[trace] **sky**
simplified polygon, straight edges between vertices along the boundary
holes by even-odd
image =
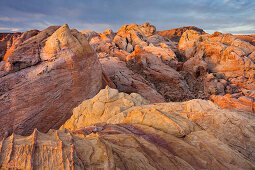
[[[98,32],[102,32],[109,28],[116,32],[122,25],[134,23],[139,24],[143,24],[147,22],[156,26],[157,30],[168,30],[174,28],[185,26],[196,26],[205,30],[206,32],[211,33],[218,31],[225,33],[240,34],[255,34],[255,0],[0,0],[0,32],[21,32],[33,29],[43,30],[51,25],[59,25],[68,24],[70,28],[75,28],[79,30],[92,30]]]

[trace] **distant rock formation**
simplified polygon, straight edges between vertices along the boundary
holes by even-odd
[[[56,130],[50,130],[46,135],[35,130],[31,136],[25,137],[14,134],[9,137],[4,139],[0,144],[1,151],[0,160],[0,164],[1,168],[8,169],[14,168],[19,169],[42,169],[46,168],[51,169],[255,169],[255,124],[255,116],[246,112],[240,112],[221,109],[212,102],[198,99],[180,103],[176,102],[146,105],[147,101],[138,94],[131,94],[119,93],[116,89],[107,88],[100,91],[94,98],[84,101],[81,105],[74,109],[73,116],[61,127],[68,129]]]
[[[21,36],[22,33],[0,33],[0,61],[2,61],[7,50],[11,47],[13,43],[17,38]]]
[[[235,35],[236,37],[244,41],[246,41],[255,46],[255,34],[251,34],[249,35]]]
[[[28,135],[32,133],[34,128],[46,133],[50,128],[58,128],[70,117],[72,109],[85,99],[93,97],[102,87],[102,69],[95,53],[88,43],[87,38],[75,29],[70,29],[66,24],[61,27],[57,26],[52,26],[40,32],[34,31],[25,32],[13,42],[12,47],[8,49],[3,59],[0,63],[0,139],[13,132],[23,135]]]
[[[179,42],[180,39],[183,33],[188,30],[193,30],[198,32],[202,34],[206,33],[204,32],[205,31],[201,29],[194,26],[189,26],[187,27],[182,27],[171,29],[172,30],[157,31],[157,33],[163,37],[165,37],[175,42]]]

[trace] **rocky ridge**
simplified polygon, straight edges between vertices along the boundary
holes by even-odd
[[[187,27],[182,27],[171,29],[172,30],[157,31],[157,33],[163,37],[165,37],[175,42],[179,42],[180,39],[183,33],[188,30],[193,30],[198,32],[202,34],[206,33],[204,32],[205,31],[201,29],[194,26],[189,26]]]

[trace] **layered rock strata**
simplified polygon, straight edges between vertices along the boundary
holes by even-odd
[[[47,132],[50,128],[58,128],[70,117],[72,109],[85,99],[93,97],[102,87],[102,69],[94,51],[90,46],[85,36],[74,29],[70,29],[66,24],[61,27],[57,26],[52,26],[42,31],[36,35],[31,36],[31,33],[24,33],[20,38],[25,37],[29,38],[13,46],[12,50],[5,54],[4,60],[0,62],[0,137],[1,138],[14,132],[17,134],[26,135],[32,134],[34,127],[43,132]]]
[[[166,103],[145,105],[148,101],[144,99],[138,94],[130,94],[120,93],[116,90],[107,87],[106,89],[102,90],[93,98],[85,101],[75,109],[73,115],[61,128],[63,130],[52,130],[45,134],[35,130],[32,135],[25,137],[14,134],[0,142],[1,149],[0,164],[3,169],[42,169],[46,168],[53,169],[255,169],[254,150],[254,128],[255,116],[246,112],[240,112],[221,109],[216,105],[209,101],[203,100],[192,100],[187,102],[177,103]]]

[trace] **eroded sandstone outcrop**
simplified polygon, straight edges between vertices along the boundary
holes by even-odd
[[[35,130],[31,136],[25,137],[14,134],[0,142],[1,149],[0,164],[2,168],[31,169],[42,169],[46,168],[53,169],[93,169],[97,168],[110,169],[255,169],[254,150],[255,135],[254,129],[255,116],[245,112],[240,112],[221,109],[212,102],[204,100],[192,100],[187,102],[177,103],[166,103],[146,105],[147,101],[138,94],[130,94],[120,93],[116,90],[107,87],[90,100],[84,101],[81,105],[74,109],[74,115],[61,127],[68,129],[56,130],[52,130],[45,134]]]
[[[255,45],[255,34],[252,34],[248,35],[234,35],[237,37],[242,40],[246,41],[253,45]]]
[[[205,76],[205,93],[209,96],[214,95],[210,98],[220,106],[226,108],[235,108],[252,112],[254,112],[254,104],[255,98],[246,93],[253,93],[255,85],[255,64],[253,54],[255,50],[255,47],[249,43],[241,40],[230,34],[224,34],[217,32],[211,35],[207,34],[202,34],[193,30],[189,30],[182,34],[179,44],[179,49],[184,51],[187,61],[183,65],[183,69],[194,74],[200,73],[202,69],[210,73]]]
[[[224,143],[234,150],[239,152],[246,158],[255,163],[255,157],[254,153],[255,149],[255,115],[251,113],[233,110],[221,109],[217,105],[210,101],[206,100],[196,99],[181,103],[177,102],[164,103],[145,105],[147,101],[137,94],[128,95],[123,93],[118,93],[118,90],[107,88],[105,90],[101,90],[99,94],[92,99],[85,101],[79,106],[73,110],[73,116],[60,128],[63,129],[65,128],[71,131],[81,129],[84,125],[89,126],[95,123],[103,122],[115,124],[123,123],[128,124],[134,124],[145,125],[175,136],[179,138],[183,137],[187,138],[190,134],[194,133],[198,135],[211,133],[217,137],[217,139]],[[201,136],[201,139],[211,137]],[[217,153],[220,155],[224,157],[224,153]],[[213,146],[216,143],[212,142]]]
[[[117,33],[113,33],[112,30],[107,30],[103,33],[88,32],[84,32],[88,39],[90,44],[96,51],[106,75],[111,79],[117,89],[124,92],[131,93],[139,93],[148,100],[153,103],[167,101],[184,101],[195,98],[208,99],[215,101],[211,95],[217,95],[218,99],[227,94],[235,96],[245,90],[253,91],[255,86],[255,66],[255,47],[247,42],[241,40],[230,34],[224,34],[217,32],[211,35],[196,27],[186,27],[174,29],[173,34],[170,30],[171,35],[175,37],[179,37],[177,42],[173,42],[164,34],[160,36],[161,32],[157,32],[155,26],[147,23],[143,25],[132,24],[122,26]],[[216,103],[225,108],[232,108],[233,105],[228,102],[224,102],[220,104],[219,100]],[[246,111],[253,111],[253,107],[255,99],[251,97],[252,103]],[[238,107],[241,109],[247,107]],[[239,103],[240,106],[244,104]]]
[[[171,40],[176,42],[180,42],[179,41],[183,33],[188,30],[194,30],[201,33],[202,34],[206,33],[201,29],[194,26],[189,26],[187,27],[182,27],[171,29],[172,30],[157,31],[157,33],[163,37],[166,37]]]
[[[79,32],[73,29],[71,30],[66,24],[61,27],[57,26],[52,26],[29,38],[13,48],[8,55],[5,55],[4,60],[0,63],[4,72],[0,77],[0,138],[13,132],[18,134],[27,135],[32,133],[34,128],[38,128],[41,132],[46,132],[51,128],[57,128],[65,122],[69,117],[73,108],[82,101],[87,98],[93,97],[99,90],[102,86],[102,73],[101,66],[93,50],[88,43],[85,37]]]
[[[99,59],[106,74],[114,83],[118,90],[129,93],[135,92],[140,94],[152,103],[167,101],[181,101],[190,99],[194,97],[194,93],[190,90],[182,74],[180,74],[176,71],[180,65],[178,62],[179,59],[176,53],[178,47],[172,41],[157,34],[155,26],[148,23],[142,25],[131,24],[122,26],[116,34],[111,31],[113,30],[106,30],[104,33],[96,34],[92,32],[85,31],[84,33],[87,37],[91,46],[92,46],[97,53]]]
[[[106,57],[108,58],[104,58],[100,59],[100,62],[106,73],[111,79],[114,83],[117,89],[123,92],[130,93],[137,93],[141,95],[146,98],[146,99],[152,103],[155,103],[164,102],[164,98],[160,93],[159,94],[155,88],[154,84],[153,84],[148,81],[141,75],[131,70],[127,67],[126,62],[122,61],[118,58],[116,57]]]
[[[20,37],[22,33],[16,32],[18,33],[0,33],[0,61],[2,61],[7,50],[8,49],[12,46],[13,42],[19,37]]]

